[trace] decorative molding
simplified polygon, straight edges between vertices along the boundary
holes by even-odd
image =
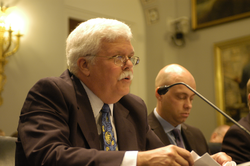
[[[143,5],[151,3],[157,1],[155,0],[141,0],[142,4],[145,4]]]
[[[145,12],[146,19],[148,24],[151,24],[149,25],[157,23],[159,20],[159,12],[157,8],[155,6],[154,8],[146,9]]]

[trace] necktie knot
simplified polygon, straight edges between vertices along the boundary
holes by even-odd
[[[103,113],[109,113],[110,109],[109,110],[109,105],[108,104],[104,104],[101,110]]]
[[[175,137],[175,141],[177,145],[178,146],[184,148],[184,143],[181,136],[181,131],[178,129],[173,129],[172,132]]]
[[[174,134],[175,138],[181,139],[180,138],[180,134],[181,134],[179,129],[173,129],[172,132]]]

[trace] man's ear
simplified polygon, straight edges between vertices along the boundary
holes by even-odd
[[[211,137],[210,138],[210,142],[212,142],[216,139],[217,135],[217,133],[212,133]]]
[[[156,96],[157,100],[161,100],[162,98],[162,96],[158,93],[158,89],[161,87],[157,87],[155,90],[155,98]]]
[[[81,57],[77,60],[77,64],[79,68],[79,71],[86,76],[89,76],[90,74],[89,66],[89,62],[83,57]]]

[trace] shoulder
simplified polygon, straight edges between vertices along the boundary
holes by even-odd
[[[246,135],[247,137],[248,135],[248,134],[240,128],[238,126],[234,125],[232,125],[228,130],[226,134],[225,135],[224,139],[229,139],[227,138],[233,137],[234,139],[236,139],[236,138],[234,138],[235,136],[235,135],[239,136],[237,138],[240,139],[242,139],[242,136]]]
[[[37,81],[29,91],[26,98],[26,103],[29,102],[33,101],[34,104],[36,102],[42,104],[42,102],[47,102],[49,103],[53,101],[55,104],[55,102],[64,101],[68,101],[69,103],[73,102],[70,100],[74,99],[75,93],[73,83],[69,76],[67,77],[46,77],[41,79]]]
[[[53,89],[57,87],[59,88],[66,89],[70,87],[68,86],[72,86],[72,81],[70,77],[70,73],[66,70],[60,77],[56,77],[54,76],[42,78],[36,82],[34,86],[33,85],[32,89],[46,91],[46,90],[50,90],[52,87]]]
[[[155,123],[155,122],[159,122],[156,117],[154,113],[154,109],[148,116],[148,123],[151,125]]]
[[[142,101],[142,99],[138,96],[131,93],[130,93],[126,95],[121,98],[121,100],[137,100]]]
[[[148,116],[148,123],[151,127],[153,130],[154,130],[158,128],[159,129],[163,129],[162,126],[156,117],[154,113],[154,109]],[[165,133],[164,130],[161,130],[162,133]]]
[[[143,100],[139,97],[135,95],[131,94],[127,94],[118,101],[118,103],[116,103],[117,107],[117,108],[124,108],[124,112],[126,109],[130,114],[132,116],[140,118],[146,118],[147,114],[147,108]],[[143,117],[140,117],[141,116]]]
[[[143,100],[139,97],[133,94],[130,93],[121,98],[119,102],[123,105],[127,105],[136,106],[138,107],[145,106],[145,104]]]
[[[237,135],[244,135],[249,136],[244,130],[234,124],[234,125],[231,126],[227,132],[225,136],[231,135],[234,136],[237,132]],[[246,130],[250,131],[250,124],[249,120],[250,114],[249,114],[245,117],[241,118],[238,122],[239,124],[243,126]]]
[[[185,123],[182,123],[182,129],[184,129],[192,131],[201,132],[201,130],[196,127],[189,125]]]
[[[156,118],[154,114],[154,110],[148,115],[148,119],[155,119]]]
[[[239,124],[240,124],[248,130],[250,131],[250,112],[248,115],[244,117],[239,120]]]
[[[76,104],[76,96],[74,88],[72,81],[69,81],[70,79],[59,77],[47,77],[39,80],[29,91],[27,95],[21,112],[23,113],[28,112],[38,112],[36,113],[47,112],[54,113],[63,115],[66,119],[68,114],[69,108],[73,108]]]
[[[182,123],[182,128],[183,132],[188,132],[193,134],[191,135],[197,136],[204,137],[204,136],[200,129],[196,127],[189,125],[185,123]]]

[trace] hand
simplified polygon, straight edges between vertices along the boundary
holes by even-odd
[[[171,145],[160,148],[159,148],[152,150],[140,152],[138,152],[137,159],[137,166],[147,165],[148,166],[156,166],[154,165],[161,166],[190,166],[194,165],[194,161],[189,151],[186,150],[182,148],[180,148],[174,145]]]
[[[231,161],[232,161],[232,158],[225,153],[223,152],[219,152],[215,154],[211,156],[211,157],[221,165],[223,166],[226,162]]]

